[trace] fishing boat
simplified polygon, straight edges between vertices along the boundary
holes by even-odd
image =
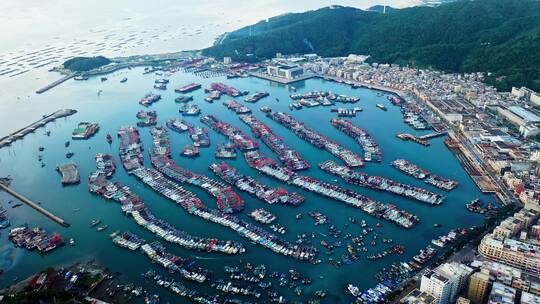
[[[108,225],[105,224],[105,225],[98,227],[97,230],[101,232],[102,231],[108,228]]]
[[[377,107],[384,111],[387,111],[387,109],[385,105],[383,104],[377,103],[379,104],[376,104]]]

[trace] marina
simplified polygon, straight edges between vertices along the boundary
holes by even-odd
[[[132,173],[141,181],[153,189],[174,202],[189,213],[206,220],[229,228],[235,231],[241,236],[249,240],[278,254],[301,260],[311,261],[317,253],[316,249],[310,246],[304,246],[294,245],[285,241],[255,225],[248,223],[233,216],[219,212],[219,211],[206,208],[201,201],[192,194],[164,177],[157,171],[146,168],[139,168]]]
[[[137,101],[151,91],[155,79],[168,78],[171,84],[199,83],[208,88],[212,82],[221,82],[229,86],[256,92],[269,92],[271,97],[259,100],[251,115],[264,124],[291,149],[298,152],[312,166],[301,174],[332,185],[334,178],[314,165],[331,158],[340,163],[338,159],[301,140],[292,132],[264,116],[258,109],[266,108],[287,113],[364,158],[363,152],[353,138],[334,128],[329,121],[337,115],[322,107],[289,112],[287,101],[291,92],[287,87],[269,85],[266,81],[250,78],[225,79],[225,75],[206,78],[182,72],[157,71],[142,75],[143,68],[134,68],[115,75],[109,74],[105,83],[99,77],[80,82],[70,81],[41,96],[55,108],[54,100],[65,100],[64,94],[69,90],[77,101],[92,100],[72,106],[83,116],[72,116],[47,126],[50,137],[39,131],[1,153],[0,168],[14,178],[14,188],[42,202],[43,206],[71,222],[76,221],[83,224],[60,231],[66,242],[71,238],[76,239],[75,246],[64,246],[36,261],[37,254],[26,254],[15,270],[5,272],[3,281],[10,282],[14,275],[25,277],[37,265],[43,269],[50,263],[73,259],[77,252],[85,252],[99,246],[100,251],[95,254],[114,271],[119,271],[150,294],[159,294],[162,302],[188,301],[188,297],[178,297],[176,291],[141,277],[140,273],[152,267],[170,282],[172,278],[198,294],[211,296],[222,293],[209,285],[220,278],[237,286],[247,284],[260,289],[261,298],[227,295],[257,302],[271,301],[276,293],[289,301],[318,298],[313,293],[327,296],[322,300],[348,302],[349,296],[342,290],[351,282],[361,290],[376,285],[375,273],[395,261],[412,260],[412,256],[444,232],[433,228],[434,219],[449,229],[475,224],[482,216],[466,211],[465,203],[477,197],[487,201],[459,168],[459,163],[452,161],[444,168],[438,168],[436,158],[447,157],[445,145],[436,138],[432,140],[429,153],[419,146],[403,144],[394,137],[405,128],[399,108],[389,107],[385,113],[373,105],[386,100],[365,89],[352,90],[349,86],[313,79],[295,84],[298,93],[322,90],[361,98],[362,102],[373,103],[350,121],[369,131],[384,152],[385,160],[405,158],[422,164],[443,176],[453,177],[460,182],[460,188],[448,193],[448,201],[464,204],[444,204],[434,208],[394,194],[346,184],[340,180],[339,187],[356,191],[379,202],[386,202],[417,216],[421,221],[409,230],[419,237],[412,240],[402,233],[400,227],[322,195],[276,179],[249,167],[238,149],[238,159],[224,159],[229,166],[263,187],[252,194],[230,184],[245,201],[245,210],[233,216],[238,220],[257,225],[266,232],[294,246],[312,246],[321,251],[314,259],[315,264],[302,262],[258,245],[229,227],[202,217],[219,214],[215,198],[199,187],[188,184],[179,184],[201,199],[211,212],[193,214],[170,203],[170,199],[125,170],[118,170],[107,179],[111,188],[118,182],[144,203],[145,211],[153,215],[138,223],[130,213],[122,212],[122,203],[88,193],[86,184],[62,188],[54,165],[66,161],[64,155],[69,151],[75,152],[72,159],[79,166],[83,180],[97,170],[96,153],[113,154],[118,166],[138,162],[137,142],[115,136],[119,131],[135,123],[133,115],[143,108]],[[167,247],[168,251],[182,257],[195,259],[201,266],[213,272],[209,283],[193,285],[175,274],[169,276],[165,268],[153,264],[146,255],[119,248],[109,238],[110,233],[117,230],[131,232],[150,242],[157,240]],[[189,129],[181,134],[170,130],[171,159],[182,168],[220,180],[207,171],[210,164],[216,163],[214,149],[230,140],[205,125],[208,139],[215,142],[215,148],[202,149],[196,161],[178,156],[185,145],[194,145],[189,135]],[[250,127],[239,119],[239,115],[227,110],[220,102],[209,103],[202,101],[206,95],[201,89],[190,93],[204,115],[213,115],[242,131],[260,144],[261,151],[285,166],[260,138],[256,138]],[[178,110],[182,105],[173,101],[179,95],[170,89],[160,93],[163,99],[151,105],[159,117],[156,126],[178,118],[195,129],[203,129],[198,117],[179,116]],[[287,281],[272,277],[270,288],[264,279],[262,285],[245,281],[257,276],[243,268],[247,260],[255,266],[263,263],[286,275]],[[100,121],[100,133],[86,141],[72,141],[67,150],[63,144],[70,139],[72,129],[81,121]],[[415,183],[384,162],[379,165],[367,164],[361,169],[371,176],[384,176],[405,184]],[[237,255],[218,250],[207,253],[207,243],[214,240],[241,245],[245,252]],[[150,166],[148,155],[153,144],[150,128],[138,128],[142,155]],[[248,216],[251,211],[262,207],[278,218],[270,224],[258,223]],[[304,203],[289,206],[274,197],[287,197],[270,191],[280,188],[290,194],[295,190]],[[6,207],[13,227],[21,225],[19,212],[33,212],[24,206],[13,209]],[[390,254],[381,259],[368,260],[366,256],[376,256],[391,249],[396,244],[407,246],[404,255]],[[296,269],[314,281],[310,286],[291,280],[288,269]],[[31,226],[43,227],[48,231],[54,231],[54,224],[36,214]],[[240,257],[244,262],[233,278],[222,270],[225,265],[233,265]],[[314,211],[326,216],[327,224],[315,226],[308,213]],[[31,171],[42,183],[32,188],[21,173]],[[181,238],[186,245],[167,240],[158,233],[173,241],[176,230],[189,234]],[[359,271],[365,272],[364,279],[355,282],[346,279]],[[156,188],[164,184],[169,190],[169,178],[161,174],[165,181],[158,178]],[[28,162],[10,162],[10,152]],[[42,154],[47,167],[42,168],[35,159]],[[364,253],[360,242],[354,243],[362,235],[368,252]],[[358,260],[354,260],[348,253],[349,242]],[[378,234],[377,246],[371,246],[372,234]],[[120,157],[114,152],[121,147],[128,153]],[[363,236],[362,229],[376,229],[368,236]],[[348,216],[359,218],[357,224],[347,221]],[[102,221],[89,229],[91,221],[98,218]],[[114,137],[110,144],[104,139],[108,133]],[[370,225],[365,228],[359,227],[363,218]],[[104,92],[98,99],[94,93],[100,89]],[[385,238],[394,240],[393,244],[382,243]],[[142,176],[146,170],[131,169]],[[100,233],[97,229],[106,225],[107,229]],[[107,117],[101,114],[103,108],[107,108]],[[377,220],[383,224],[382,228],[376,228]],[[129,82],[118,83],[123,78],[129,78]],[[267,270],[266,279],[275,271]],[[119,198],[128,197],[112,191]],[[389,127],[379,128],[382,121]],[[81,95],[85,92],[92,92],[91,96]],[[323,239],[329,248],[321,246]],[[70,199],[61,199],[65,193]],[[435,218],[443,213],[445,218]],[[449,175],[455,171],[459,176]]]
[[[207,239],[191,235],[184,231],[175,228],[167,222],[160,219],[153,215],[144,202],[126,186],[118,182],[112,182],[106,179],[106,175],[99,170],[91,175],[88,182],[90,192],[109,200],[120,202],[122,211],[129,216],[140,226],[151,232],[157,236],[171,243],[176,244],[190,250],[195,250],[209,252],[220,252],[228,254],[236,254],[241,253],[246,250],[240,243],[215,239]],[[93,220],[91,226],[96,226],[100,224],[101,220]]]

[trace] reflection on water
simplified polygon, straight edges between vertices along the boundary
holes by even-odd
[[[12,245],[11,244],[7,244],[0,247],[0,269],[4,271],[4,272],[8,272],[10,270],[18,264],[23,254],[23,250],[18,248],[16,248]]]

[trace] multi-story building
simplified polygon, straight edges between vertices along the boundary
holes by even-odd
[[[471,268],[459,263],[454,262],[452,263],[448,263],[442,264],[436,268],[429,271],[423,275],[421,280],[420,291],[431,294],[436,300],[436,304],[446,304],[453,303],[459,291],[465,287],[469,276],[472,272]]]
[[[540,276],[540,249],[535,245],[525,242],[507,238],[501,239],[496,237],[492,234],[487,234],[482,240],[478,248],[480,254],[495,261],[518,268],[537,276]]]
[[[469,281],[468,292],[467,294],[470,301],[474,304],[484,304],[489,294],[491,284],[490,281],[490,277],[489,272],[485,271],[481,271],[472,274]]]
[[[278,77],[288,79],[294,79],[300,77],[304,74],[304,70],[303,67],[294,65],[287,65],[282,64],[278,65],[271,65],[267,66],[267,74],[274,77]]]
[[[540,304],[540,297],[527,292],[522,292],[521,294],[521,298],[520,303],[523,304]]]
[[[468,299],[463,297],[458,297],[457,301],[456,299],[456,304],[469,304],[472,302]]]
[[[423,292],[416,288],[409,293],[400,300],[400,303],[407,304],[434,304],[436,303],[436,299],[430,294],[426,292]]]
[[[492,282],[497,282],[525,292],[528,292],[535,295],[540,296],[540,280],[537,278],[519,269],[493,261],[487,260],[476,260],[471,263],[471,267],[477,269],[481,272],[489,275],[488,279]],[[474,280],[472,275],[470,282]],[[470,283],[468,287],[472,287]]]
[[[488,299],[488,304],[514,304],[515,301],[516,291],[514,288],[506,286],[506,285],[496,282],[493,285],[491,292]]]

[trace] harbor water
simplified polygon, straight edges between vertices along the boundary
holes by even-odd
[[[482,217],[467,211],[464,205],[477,197],[492,202],[494,197],[483,195],[443,142],[444,137],[430,139],[431,146],[425,147],[413,142],[404,142],[395,137],[397,133],[426,134],[430,131],[416,131],[404,123],[399,108],[392,105],[384,95],[370,89],[354,89],[346,85],[315,79],[293,84],[299,93],[318,90],[360,97],[358,104],[338,106],[363,108],[352,121],[372,134],[383,150],[383,162],[367,164],[358,170],[426,188],[448,196],[441,206],[431,206],[398,196],[347,184],[339,179],[339,185],[383,202],[396,204],[399,208],[418,215],[420,223],[408,231],[383,220],[378,220],[342,203],[283,184],[250,168],[241,155],[235,160],[225,160],[243,173],[274,187],[282,186],[305,196],[305,202],[301,206],[269,205],[238,190],[246,202],[245,210],[237,216],[254,223],[247,215],[252,209],[265,208],[277,216],[277,222],[289,229],[282,238],[294,243],[297,234],[315,232],[314,246],[320,248],[320,240],[341,241],[344,246],[336,249],[332,257],[339,260],[350,240],[334,239],[328,236],[328,228],[332,223],[345,234],[360,235],[362,230],[358,224],[349,224],[348,217],[363,219],[373,228],[378,221],[383,226],[376,229],[381,238],[390,238],[407,249],[403,255],[391,255],[375,261],[365,260],[365,254],[351,265],[335,266],[328,263],[324,247],[319,254],[324,263],[313,265],[275,254],[263,247],[251,244],[231,230],[190,215],[125,172],[119,161],[116,132],[122,127],[136,124],[135,113],[145,108],[137,102],[150,92],[162,95],[162,99],[148,108],[158,112],[158,125],[164,126],[168,119],[181,118],[197,126],[203,126],[198,117],[181,117],[178,111],[180,105],[174,102],[174,88],[196,81],[206,88],[213,82],[222,82],[243,91],[267,91],[271,95],[254,104],[246,104],[241,97],[236,99],[251,108],[254,115],[269,126],[311,164],[311,168],[301,173],[335,184],[335,178],[316,167],[319,163],[331,159],[342,165],[340,160],[300,139],[289,130],[266,117],[258,108],[268,106],[273,110],[286,112],[346,147],[362,155],[360,147],[354,140],[331,126],[330,119],[337,116],[327,107],[304,108],[300,110],[289,111],[291,87],[255,78],[226,79],[222,77],[204,78],[180,72],[168,76],[142,75],[142,68],[115,72],[103,83],[98,77],[83,81],[70,80],[45,94],[33,97],[32,103],[51,104],[78,110],[75,115],[58,120],[0,151],[0,175],[13,177],[12,188],[56,214],[72,225],[68,228],[61,227],[25,205],[12,210],[6,202],[14,198],[0,191],[0,203],[6,208],[13,226],[26,224],[61,233],[65,240],[75,238],[75,246],[67,245],[45,255],[17,249],[13,252],[8,245],[1,247],[2,251],[11,250],[11,255],[0,254],[4,259],[5,271],[0,277],[1,287],[11,284],[14,278],[22,279],[51,265],[60,265],[84,259],[93,258],[123,275],[124,279],[174,302],[174,294],[145,280],[139,274],[149,269],[162,270],[141,253],[118,248],[110,241],[109,234],[115,230],[130,231],[150,241],[160,240],[122,213],[119,204],[93,195],[88,191],[87,178],[95,169],[95,153],[108,153],[114,155],[118,168],[112,179],[127,185],[142,198],[154,215],[191,234],[244,242],[247,250],[245,254],[233,256],[195,252],[161,241],[171,252],[183,257],[193,256],[197,261],[197,265],[212,270],[214,278],[224,277],[223,265],[238,265],[239,259],[256,265],[264,263],[270,271],[286,272],[292,267],[314,280],[304,288],[304,294],[312,294],[318,289],[327,289],[330,301],[346,301],[345,287],[349,282],[364,290],[376,284],[374,273],[396,261],[407,261],[434,238],[458,227],[468,228],[482,223]],[[201,148],[201,156],[192,160],[178,155],[184,146],[191,143],[187,133],[181,134],[171,131],[172,158],[181,166],[217,179],[207,167],[217,161],[213,156],[217,145],[226,142],[226,138],[209,129],[212,145],[208,148]],[[447,193],[406,175],[391,167],[389,162],[402,157],[434,173],[459,182],[457,189]],[[236,114],[221,104],[231,97],[225,96],[212,104],[204,102],[205,92],[201,89],[190,93],[204,115],[211,114],[239,128],[254,138],[248,126],[241,122]],[[81,184],[73,186],[62,186],[56,166],[67,161],[65,154],[71,150],[75,155],[69,160],[77,163],[81,176]],[[95,136],[87,140],[72,141],[68,148],[64,144],[80,121],[98,122],[101,128]],[[151,166],[148,155],[152,142],[148,128],[139,128],[145,151],[145,166]],[[209,208],[216,208],[215,198],[195,187],[183,185],[202,199]],[[330,224],[314,227],[314,221],[306,214],[310,211],[317,211],[329,216]],[[154,79],[163,77],[170,79],[168,91],[153,90]],[[209,285],[184,282],[186,286],[211,294],[217,293]],[[98,218],[110,227],[101,233],[90,227],[91,220]],[[264,154],[277,160],[277,156],[258,140]],[[287,289],[277,287],[278,291],[292,299],[297,298]],[[8,244],[7,233],[1,233],[1,244]],[[114,142],[109,145],[104,137],[110,133]],[[388,112],[377,108],[377,102],[386,105]],[[376,248],[368,245],[370,253],[383,246],[380,241]],[[43,154],[44,168],[38,160],[38,154]],[[305,215],[299,220],[295,218],[297,212]],[[120,83],[123,77],[128,77],[128,82]],[[45,148],[42,153],[37,150],[41,145]],[[436,223],[442,227],[433,228]]]

